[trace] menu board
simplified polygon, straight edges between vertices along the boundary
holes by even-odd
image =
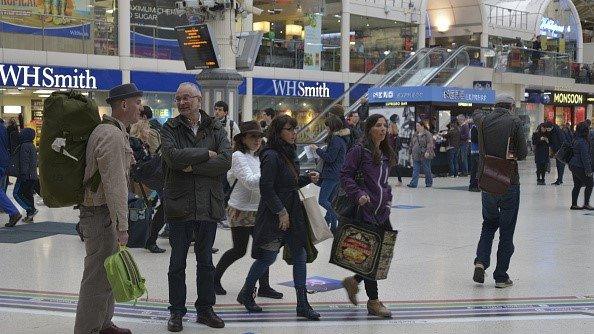
[[[185,64],[187,70],[219,68],[218,50],[217,45],[213,43],[211,31],[208,24],[197,24],[199,25],[181,26],[175,28]]]
[[[39,141],[41,137],[41,133],[43,121],[43,105],[44,101],[40,99],[31,99],[31,110],[32,118],[30,123],[30,127],[36,131],[36,135],[34,143],[38,146],[39,145]]]

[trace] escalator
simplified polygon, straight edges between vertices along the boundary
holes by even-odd
[[[463,46],[455,50],[440,48],[424,48],[413,54],[397,68],[392,70],[373,87],[422,86],[428,86],[432,85],[443,86],[472,87],[473,80],[492,80],[492,65],[497,62],[493,59],[485,59],[489,57],[494,57],[494,52],[490,49],[471,46]],[[328,113],[335,105],[340,104],[347,95],[370,75],[376,75],[377,70],[389,59],[389,54],[369,72],[363,76],[344,93],[327,107],[311,121],[299,130],[297,139],[298,145],[298,155],[304,168],[312,168],[313,161],[308,160],[303,147],[313,143],[318,144],[322,143],[327,134],[323,126],[324,119]],[[358,109],[367,101],[367,92],[345,110],[345,114]],[[318,129],[315,134],[311,135],[312,129]],[[309,136],[303,136],[306,132]],[[481,70],[477,70],[480,66]]]

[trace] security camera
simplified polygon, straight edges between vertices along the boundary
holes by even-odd
[[[183,10],[190,8],[198,9],[204,7],[208,8],[216,6],[215,5],[215,0],[186,0],[182,1],[176,1],[174,6],[178,9]]]

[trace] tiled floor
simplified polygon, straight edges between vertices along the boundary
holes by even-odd
[[[515,237],[516,249],[509,272],[516,285],[510,289],[496,290],[490,276],[484,286],[477,286],[472,280],[472,262],[481,227],[480,194],[464,191],[468,179],[436,179],[433,189],[396,187],[392,223],[400,231],[389,279],[380,282],[380,296],[393,311],[393,320],[379,320],[367,317],[364,292],[359,295],[361,302],[359,307],[350,306],[342,289],[310,294],[310,300],[323,316],[320,322],[296,321],[294,314],[295,297],[292,288],[278,284],[291,281],[291,268],[279,260],[271,269],[271,283],[286,296],[280,301],[258,299],[267,312],[257,315],[249,315],[234,301],[252,261],[248,256],[233,265],[222,279],[229,295],[218,297],[216,309],[228,324],[220,333],[325,333],[329,331],[344,333],[594,333],[594,247],[590,243],[594,238],[594,216],[569,211],[571,187],[570,175],[566,175],[564,186],[537,186],[532,171],[534,163],[523,163],[521,205]],[[75,234],[57,234],[19,243],[0,243],[0,333],[71,333],[84,255],[83,245]],[[159,239],[159,245],[167,249],[168,253],[155,255],[140,249],[132,250],[148,283],[149,301],[141,300],[136,306],[120,305],[116,311],[116,324],[134,329],[134,333],[165,333],[167,313],[167,270],[169,259],[169,247],[167,240]],[[308,277],[342,279],[349,272],[328,263],[331,241],[320,244],[318,260],[308,266]],[[71,223],[73,230],[77,212],[68,208],[54,211],[40,205],[36,223],[47,221]],[[188,264],[188,296],[196,296],[194,260],[190,253]],[[223,251],[231,247],[230,231],[218,230],[215,246]],[[194,312],[186,317],[185,332],[215,332],[193,322]],[[550,184],[555,171],[548,175]],[[322,285],[321,291],[332,285]],[[216,262],[220,257],[220,253],[214,256]],[[0,235],[8,232],[1,228]]]

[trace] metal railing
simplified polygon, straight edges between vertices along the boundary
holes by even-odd
[[[450,83],[466,68],[470,66],[475,67],[480,67],[493,68],[497,62],[497,53],[491,48],[480,47],[464,45],[455,50],[445,62],[441,65],[431,74],[422,80],[419,85],[441,85],[446,86]]]
[[[517,29],[528,30],[528,22],[529,12],[512,9],[507,8],[494,5],[486,4],[488,12],[488,19],[490,24],[507,28],[513,28]]]

